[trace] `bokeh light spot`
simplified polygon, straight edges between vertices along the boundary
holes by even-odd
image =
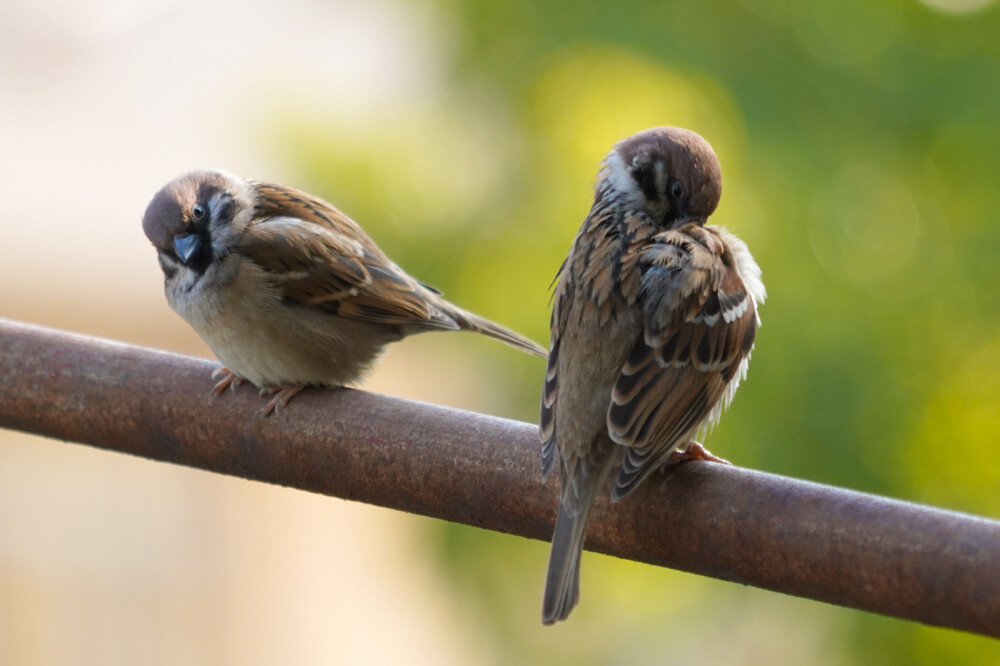
[[[893,175],[871,164],[856,164],[848,167],[815,195],[809,211],[809,236],[813,251],[819,262],[832,277],[863,287],[877,289],[887,279],[907,267],[915,255],[921,236],[921,224],[917,206],[909,189]]]
[[[983,10],[992,5],[994,5],[996,0],[920,0],[922,4],[930,8],[944,13],[953,14],[969,14]]]

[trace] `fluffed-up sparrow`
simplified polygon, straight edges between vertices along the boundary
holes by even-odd
[[[281,185],[242,179],[222,171],[205,170],[186,173],[164,186],[150,201],[143,218],[143,231],[157,250],[169,305],[196,330],[223,365],[214,395],[245,380],[274,395],[264,410],[265,415],[284,405],[305,386],[344,386],[364,375],[386,344],[420,332],[464,330],[485,334],[524,351],[545,357],[545,350],[528,339],[449,303],[435,290],[417,281],[392,262],[356,223],[322,199]]]
[[[559,453],[562,486],[544,593],[542,620],[547,625],[566,618],[578,602],[580,561],[587,520],[593,501],[612,471],[618,471],[610,497],[616,501],[628,496],[648,475],[670,462],[692,457],[720,461],[692,440],[715,424],[745,376],[759,321],[757,309],[766,296],[759,269],[745,243],[721,227],[705,225],[721,198],[721,173],[714,150],[701,136],[684,129],[658,126],[620,141],[603,161],[596,184],[594,202],[559,273],[551,320],[551,343],[543,391],[540,422],[543,472],[547,477]]]

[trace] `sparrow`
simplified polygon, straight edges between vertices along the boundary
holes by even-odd
[[[745,243],[721,227],[705,225],[721,196],[721,171],[713,148],[695,132],[675,127],[655,127],[618,142],[604,160],[597,178],[593,203],[556,278],[551,319],[551,341],[541,403],[540,428],[543,476],[548,476],[559,452],[561,489],[543,600],[542,621],[547,625],[566,618],[578,602],[580,561],[587,519],[594,500],[612,471],[617,471],[610,497],[619,502],[664,464],[692,458],[722,462],[692,439],[707,432],[729,405],[746,372],[760,319],[756,310],[766,297],[760,270]]]
[[[243,179],[220,170],[199,170],[182,175],[165,185],[150,201],[142,220],[144,233],[157,251],[169,305],[191,325],[224,366],[215,372],[214,396],[245,381],[274,396],[263,409],[264,416],[283,406],[306,386],[342,387],[362,377],[387,344],[424,331],[472,331],[495,338],[523,351],[545,357],[544,348],[522,336],[451,304],[436,290],[417,281],[396,265],[354,221],[320,198],[278,184]]]

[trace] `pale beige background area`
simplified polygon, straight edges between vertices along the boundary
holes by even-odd
[[[211,354],[165,303],[155,255],[140,230],[140,216],[155,189],[178,173],[196,167],[222,167],[245,176],[284,180],[288,174],[258,131],[284,102],[330,115],[331,122],[360,122],[371,113],[433,95],[448,48],[437,39],[436,17],[388,2],[282,3],[164,0],[26,3],[2,0],[0,12],[0,316],[201,356]],[[463,629],[469,613],[441,592],[440,575],[420,552],[420,518],[0,430],[0,664],[171,664],[474,663],[477,650]],[[482,408],[486,400],[442,363],[447,348],[461,366],[473,363],[476,342],[415,339],[396,348],[367,384],[367,388],[460,407]]]

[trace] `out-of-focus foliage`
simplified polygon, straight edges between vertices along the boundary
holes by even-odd
[[[1000,71],[1000,11],[988,2],[847,2],[555,3],[442,0],[430,4],[453,33],[454,67],[443,90],[390,117],[368,119],[349,129],[327,128],[322,117],[281,116],[280,142],[304,174],[300,182],[337,202],[359,220],[399,263],[459,302],[541,340],[547,339],[548,286],[590,204],[597,165],[615,141],[650,125],[673,124],[697,130],[715,146],[723,168],[724,196],[714,220],[745,238],[762,266],[769,296],[748,380],[709,445],[736,464],[995,517],[1000,516]],[[565,625],[543,630],[538,617],[546,545],[444,524],[427,535],[455,592],[481,627],[485,662],[604,663],[996,663],[1000,650],[990,641],[591,555],[585,557],[581,605]],[[541,382],[538,364],[483,346],[498,400],[532,419]]]

